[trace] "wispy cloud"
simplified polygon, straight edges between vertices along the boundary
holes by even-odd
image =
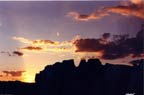
[[[83,21],[96,20],[100,19],[105,16],[106,16],[110,15],[106,12],[102,11],[96,11],[98,12],[94,12],[88,15],[89,14],[81,14],[77,12],[70,12],[66,15],[73,18],[74,20],[79,21]]]
[[[144,19],[144,4],[143,0],[131,0],[130,2],[128,1],[122,2],[120,5],[108,7],[105,7],[101,9],[96,10],[98,11],[93,12],[90,14],[83,14],[76,12],[70,12],[66,15],[72,17],[74,20],[79,21],[84,21],[97,20],[102,18],[106,16],[110,16],[111,14],[112,13],[119,14],[123,16],[128,16],[126,17],[131,16],[133,16],[139,18]]]
[[[70,41],[62,41],[64,42],[53,41],[46,39],[31,40],[21,37],[13,37],[15,41],[16,40],[17,40],[22,43],[27,44],[25,45],[27,46],[18,48],[23,51],[29,51],[36,52],[34,51],[39,52],[37,51],[42,52],[46,52],[50,51],[55,52],[67,52],[72,50],[73,49],[72,46],[72,41],[76,40],[74,39],[73,39]]]
[[[19,49],[26,50],[34,50],[39,51],[43,49],[40,47],[28,46],[26,47],[25,47]]]
[[[29,40],[22,37],[13,37],[12,39],[16,40],[22,43],[29,44],[33,43]]]
[[[46,39],[42,40],[44,39],[31,40],[28,39],[23,37],[13,37],[11,38],[25,44],[38,45],[36,46],[48,45],[52,46],[53,45],[58,45],[59,43],[60,42],[53,41]]]
[[[18,77],[22,76],[22,73],[26,72],[24,71],[1,71],[5,74],[7,75],[5,76],[9,76],[9,75],[13,77]]]
[[[33,43],[31,44],[40,46],[43,45],[58,45],[59,43],[59,42],[48,40],[35,40],[31,42]]]
[[[7,51],[1,51],[0,53],[3,54],[5,54],[9,56],[23,56],[25,54],[20,51],[15,51],[11,52]]]
[[[141,0],[132,0],[131,3],[132,4],[127,5],[123,6],[125,5],[121,5],[112,7],[108,7],[104,8],[107,12],[113,13],[120,14],[124,16],[134,16],[139,18],[144,19],[144,2]]]

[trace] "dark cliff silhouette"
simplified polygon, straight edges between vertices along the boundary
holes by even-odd
[[[74,64],[73,60],[64,61],[61,63],[57,63],[51,66],[44,67],[46,68],[38,74],[36,76],[36,84],[38,88],[39,86],[40,92],[38,93],[45,95],[48,93],[48,94],[53,95],[124,95],[127,93],[135,93],[135,95],[142,95],[143,81],[143,68],[142,70],[143,64],[143,60],[141,60],[140,64],[132,67],[124,65],[114,65],[110,64],[102,65],[100,61],[97,59],[91,59],[87,62],[84,60],[81,61],[79,67],[75,67]]]
[[[49,65],[45,67],[45,69],[38,74],[36,74],[35,81],[37,81],[33,84],[31,84],[16,82],[11,82],[7,83],[3,82],[0,83],[0,94],[4,94],[25,95],[125,95],[131,93],[135,95],[143,95],[143,66],[144,64],[143,59],[139,61],[139,64],[134,64],[134,66],[118,65],[113,65],[108,63],[104,65],[102,65],[100,61],[97,59],[90,59],[86,62],[85,60],[81,60],[79,67],[75,67],[74,62],[73,60],[66,60],[62,62],[63,63],[58,62],[53,65]]]

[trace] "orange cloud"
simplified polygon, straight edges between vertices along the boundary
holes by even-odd
[[[20,48],[21,50],[32,51],[41,52],[39,53],[44,52],[50,51],[55,52],[64,52],[73,51],[72,43],[70,42],[62,42],[62,43],[50,45],[46,46],[48,45],[43,43],[32,44],[32,46],[28,46]]]
[[[105,16],[107,16],[109,15],[105,12],[101,11],[97,11],[97,12],[92,13],[89,15],[85,14],[81,14],[77,12],[70,12],[66,15],[72,17],[74,20],[79,21],[84,21],[95,20],[100,19]]]
[[[43,49],[40,47],[28,46],[20,49],[25,50],[34,50],[39,51]]]
[[[139,18],[144,19],[144,1],[140,0],[132,0],[129,2],[127,1],[126,3],[126,1],[121,3],[121,5],[109,7],[105,7],[102,9],[94,12],[90,14],[81,14],[77,12],[69,12],[67,15],[73,18],[74,20],[79,21],[84,21],[97,20],[102,18],[106,16],[109,16],[110,14],[111,13],[120,14],[124,16],[133,16]]]
[[[131,3],[135,4],[139,4],[144,3],[144,1],[140,0],[131,0]]]
[[[51,51],[54,52],[65,52],[74,51],[74,49],[72,45],[73,45],[72,42],[80,37],[78,36],[75,37],[75,38],[70,41],[62,41],[64,42],[53,41],[46,39],[42,40],[44,39],[34,40],[29,40],[25,38],[21,37],[14,37],[12,38],[19,41],[19,42],[28,44],[28,46],[19,48],[22,50],[30,51],[34,51],[38,52],[36,51],[43,52]]]
[[[35,45],[58,45],[59,43],[54,41],[48,40],[36,40],[32,41],[32,44]]]
[[[14,77],[18,77],[22,76],[22,73],[26,72],[24,71],[1,71],[6,74],[6,76],[10,75]]]
[[[134,0],[132,1],[135,3],[131,4],[127,6],[120,5],[120,6],[111,7],[103,8],[108,12],[120,14],[124,16],[134,16],[139,18],[144,19],[144,3],[140,2],[140,0],[138,0],[138,2],[135,2],[134,1],[135,1],[137,0]]]

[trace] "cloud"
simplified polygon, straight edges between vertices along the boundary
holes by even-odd
[[[139,5],[141,4],[136,5],[138,4],[130,4],[132,5],[125,6],[121,5],[113,7],[109,7],[105,8],[106,11],[112,13],[120,14],[124,16],[134,16],[139,18],[144,19],[144,4]]]
[[[81,39],[77,40],[74,42],[73,43],[76,49],[76,52],[101,52],[102,54],[101,58],[106,59],[112,59],[110,60],[114,59],[123,58],[128,56],[135,57],[144,57],[143,46],[143,40],[144,36],[143,38],[144,31],[143,30],[139,32],[138,32],[136,36],[137,37],[129,38],[128,35],[114,35],[112,38],[114,39],[111,41],[106,40],[107,42],[108,43],[104,43],[100,42],[103,41],[103,38],[107,38],[106,39],[110,37],[110,34],[104,34],[102,38],[96,39]]]
[[[21,37],[13,37],[12,39],[16,40],[22,43],[29,44],[33,43],[29,40],[25,38]]]
[[[23,37],[13,37],[11,38],[25,44],[38,45],[36,46],[47,45],[58,45],[60,43],[58,42],[45,39],[47,40],[30,40]]]
[[[96,10],[98,11],[93,12],[90,14],[83,14],[76,12],[70,12],[66,15],[72,17],[74,20],[79,21],[84,21],[97,20],[103,18],[103,17],[111,15],[111,13],[119,14],[125,16],[133,16],[139,18],[144,19],[144,2],[141,0],[132,0],[129,2],[127,1],[126,3],[126,1],[121,3],[121,5],[109,7],[105,7],[101,9]]]
[[[105,16],[108,16],[109,14],[105,12],[99,11],[92,13],[88,15],[89,14],[81,14],[77,12],[70,12],[66,15],[73,18],[74,20],[79,21],[84,21],[95,20],[100,19]]]
[[[18,51],[13,51],[14,56],[15,55],[22,56],[24,55],[22,52]]]
[[[96,52],[102,50],[103,50],[103,49],[105,45],[101,44],[100,44],[99,40],[101,39],[81,39],[77,40],[73,43],[75,46],[77,50],[75,51],[78,52]]]
[[[45,52],[49,51],[56,52],[66,52],[74,50],[73,49],[72,45],[72,41],[76,40],[76,38],[77,40],[79,36],[76,36],[75,38],[70,41],[66,41],[60,42],[56,41],[52,41],[48,39],[29,40],[25,38],[21,37],[14,37],[12,38],[17,38],[18,41],[22,43],[27,43],[28,45],[24,47],[18,48],[23,51],[24,50],[28,51],[32,51],[35,52],[33,51],[39,52],[37,51],[41,52]]]
[[[43,49],[40,47],[30,46],[28,46],[20,49],[25,50],[30,50],[39,51]]]
[[[6,51],[1,51],[0,53],[3,54],[7,54],[8,56],[12,56],[12,54],[10,52]]]
[[[101,36],[103,37],[99,39],[99,43],[104,44],[108,44],[109,43],[110,33],[105,33]]]
[[[42,53],[50,51],[53,52],[68,52],[73,50],[73,47],[67,44],[64,44],[64,42],[62,47],[61,44],[58,46],[48,46],[50,47],[44,46],[39,47],[37,46],[29,46],[21,48],[20,47],[21,50],[32,51],[34,52],[35,50],[38,54],[38,51],[40,53],[44,52]],[[63,45],[68,45],[66,46]]]
[[[103,39],[108,39],[110,37],[110,33],[105,33],[102,35]]]
[[[0,53],[3,54],[5,54],[9,56],[17,56],[15,55],[19,56],[23,56],[24,54],[22,52],[18,51],[8,52],[10,51],[1,51]]]
[[[26,72],[24,71],[1,71],[7,75],[5,76],[9,76],[10,75],[14,77],[18,77],[22,76],[22,73]]]
[[[30,41],[33,43],[29,45],[25,47],[20,48],[23,52],[23,50],[30,51],[34,51],[42,53],[50,51],[53,52],[65,52],[81,53],[87,52],[88,53],[96,53],[96,54],[99,58],[112,60],[113,59],[117,59],[126,57],[130,56],[134,58],[139,57],[144,57],[143,46],[143,36],[144,32],[143,30],[139,32],[138,32],[136,36],[137,37],[134,37],[130,38],[129,35],[113,35],[109,33],[104,33],[100,38],[94,39],[96,38],[90,39],[92,38],[84,39],[83,39],[79,36],[77,36],[73,39],[69,41],[65,41],[60,43],[60,42],[48,40],[38,40]],[[95,57],[94,55],[93,57]]]
[[[32,44],[35,45],[58,45],[59,43],[55,41],[47,40],[36,40],[32,41]]]
[[[143,0],[131,0],[131,3],[134,4],[139,5],[143,3],[144,3]]]

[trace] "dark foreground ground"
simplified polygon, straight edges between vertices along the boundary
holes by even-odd
[[[97,59],[91,59],[87,62],[84,60],[81,61],[79,67],[75,67],[74,64],[73,60],[68,60],[61,63],[58,62],[53,65],[49,65],[45,67],[45,69],[38,74],[36,75],[35,79],[36,83],[23,83],[18,81],[12,82],[0,82],[0,95],[131,95],[143,95],[143,67],[144,63],[142,59],[139,63],[140,64],[136,64],[133,67],[124,65],[112,65],[107,63],[106,65],[102,65],[100,61]]]

